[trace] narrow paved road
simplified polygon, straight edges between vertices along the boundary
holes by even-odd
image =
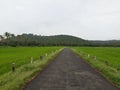
[[[26,90],[120,90],[112,85],[107,81],[98,73],[88,65],[69,49],[67,48],[58,54],[58,55],[50,65],[31,82],[23,89]]]

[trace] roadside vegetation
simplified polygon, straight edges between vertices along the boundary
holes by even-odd
[[[15,47],[17,48],[11,47],[0,47],[0,90],[17,90],[21,89],[21,85],[22,86],[35,75],[36,75],[36,73],[43,69],[52,59],[57,53],[63,48],[61,47]],[[14,64],[15,62],[15,71],[13,72],[11,68],[13,62]]]
[[[75,52],[82,58],[90,64],[95,68],[101,72],[104,76],[105,77],[109,80],[115,84],[120,88],[120,49],[118,46],[117,48],[113,47],[75,47],[73,48],[72,48],[74,52]]]

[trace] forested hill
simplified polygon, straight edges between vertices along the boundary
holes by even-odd
[[[120,46],[120,40],[116,40],[104,41],[94,41],[86,40],[76,37],[68,35],[61,35],[49,36],[45,36],[30,34],[24,34],[15,36],[14,34],[11,34],[7,32],[3,35],[0,35],[0,46]]]
[[[116,47],[120,47],[120,40],[108,40],[104,41],[88,41],[90,42],[90,46],[109,46]]]
[[[29,34],[24,34],[20,35],[16,35],[18,36],[12,35],[9,36],[5,35],[7,36],[3,38],[2,36],[1,40],[0,45],[9,46],[83,46],[87,44],[89,42],[85,40],[83,40],[83,39],[72,36],[66,35],[62,35],[48,36],[44,36]]]

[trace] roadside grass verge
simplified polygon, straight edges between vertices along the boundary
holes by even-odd
[[[0,90],[21,90],[22,88],[25,84],[27,82],[32,78],[46,66],[44,65],[47,65],[59,52],[63,49],[58,49],[60,50],[57,50],[54,52],[48,54],[48,56],[44,56],[42,60],[36,60],[32,63],[27,63],[17,68],[15,72],[10,72],[9,70],[9,72],[4,74],[1,76],[0,77]]]
[[[96,68],[104,77],[115,85],[120,88],[120,55],[119,57],[120,52],[120,48],[114,48],[110,47],[112,48],[106,47],[74,47],[71,49],[87,62],[94,68]]]

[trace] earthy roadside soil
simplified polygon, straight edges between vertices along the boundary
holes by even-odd
[[[68,48],[67,48],[58,54],[58,55],[46,69],[43,71],[34,79],[27,85],[25,87],[23,90],[119,90],[118,88],[114,86],[110,83],[103,77],[97,72],[87,64],[74,53]]]

